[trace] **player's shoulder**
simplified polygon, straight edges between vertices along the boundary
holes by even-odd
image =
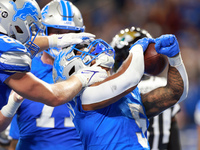
[[[8,36],[1,34],[0,35],[0,44],[1,46],[0,51],[2,55],[2,53],[11,52],[27,52],[27,50],[25,46],[20,42]]]
[[[3,71],[5,72],[3,73],[9,72],[26,71],[30,71],[31,61],[31,57],[30,53],[29,53],[24,45],[20,42],[12,38],[2,34],[0,34],[0,46],[1,44],[0,51],[0,70]]]

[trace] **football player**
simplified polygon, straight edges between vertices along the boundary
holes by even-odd
[[[75,150],[83,150],[82,143],[71,119],[67,105],[65,104],[55,107],[48,106],[41,103],[32,101],[25,99],[21,105],[18,109],[16,113],[17,117],[13,118],[13,120],[11,126],[10,135],[13,139],[11,142],[11,146],[15,146],[17,144],[12,144],[18,142],[17,147],[12,149],[20,150],[24,149],[29,150],[45,150],[43,149],[53,150],[57,149],[62,150],[70,149]],[[83,32],[85,29],[82,16],[80,12],[77,7],[70,2],[65,0],[58,0],[56,1],[52,1],[45,6],[44,7],[41,12],[42,14],[42,23],[46,26],[46,35],[69,33],[75,32],[78,33]],[[36,57],[32,61],[31,72],[36,76],[42,80],[49,83],[53,83],[52,72],[52,67],[54,60],[59,52],[60,49],[56,48],[51,48],[42,52],[44,53]],[[20,130],[17,134],[16,129]]]
[[[81,73],[73,77],[66,81],[56,84],[49,84],[39,79],[29,72],[31,65],[31,60],[35,55],[39,51],[43,48],[56,47],[64,47],[69,45],[69,44],[82,42],[84,37],[95,37],[91,34],[87,33],[71,33],[58,35],[54,35],[46,37],[39,36],[39,40],[35,37],[42,31],[41,26],[41,14],[40,9],[38,5],[35,0],[20,0],[15,1],[11,0],[0,0],[0,13],[1,11],[0,20],[0,46],[1,44],[0,53],[0,110],[1,108],[0,117],[0,131],[4,130],[10,122],[16,110],[20,106],[21,100],[14,98],[12,93],[10,100],[6,106],[11,89],[12,89],[23,97],[36,101],[39,101],[46,104],[53,106],[60,105],[65,103],[72,99],[82,88],[82,87],[86,86],[92,82],[102,80],[102,75],[106,76],[105,70],[99,70],[99,68],[93,68],[97,71],[94,77],[93,73],[85,75]],[[93,80],[87,80],[91,78]]]
[[[146,150],[150,149],[147,139],[148,118],[154,117],[166,109],[183,100],[187,97],[188,89],[188,78],[181,57],[178,42],[174,35],[164,35],[155,39],[149,38],[144,38],[139,40],[131,46],[128,57],[117,72],[101,82],[85,88],[74,100],[68,103],[68,107],[71,108],[71,113],[73,116],[73,121],[82,141],[85,149],[101,149],[114,150],[146,149]],[[54,81],[59,82],[79,71],[79,69],[85,66],[100,66],[106,70],[109,74],[114,62],[114,50],[111,46],[101,39],[98,39],[91,42],[88,46],[79,44],[78,45],[74,45],[61,52],[55,61],[53,71]],[[164,54],[168,57],[169,63],[167,85],[156,89],[141,96],[137,87],[144,73],[144,57],[143,53],[149,45],[147,44],[155,42],[155,47],[158,53]]]
[[[177,122],[175,116],[180,110],[180,106],[181,105],[177,104],[175,106],[168,109],[162,112],[161,114],[149,119],[149,125],[147,135],[150,146],[152,150],[161,150],[165,149],[174,150],[180,150],[181,146],[180,147],[179,130],[177,124]],[[116,71],[120,66],[123,61],[127,58],[129,49],[136,41],[145,37],[151,37],[151,35],[145,30],[139,28],[133,27],[132,26],[129,30],[128,28],[122,30],[116,35],[114,37],[111,43],[116,52],[116,57],[114,67],[114,71]],[[141,94],[144,94],[156,88],[164,86],[167,84],[167,78],[163,77],[144,75],[141,82],[138,85],[139,90]]]

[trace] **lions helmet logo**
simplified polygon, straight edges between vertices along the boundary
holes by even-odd
[[[37,23],[38,19],[37,16],[39,15],[37,11],[37,9],[34,5],[33,6],[31,2],[25,2],[22,8],[21,9],[17,9],[16,4],[14,2],[10,2],[13,6],[16,13],[13,15],[13,21],[16,21],[17,19],[18,18],[24,21],[25,21],[27,16],[31,16]]]

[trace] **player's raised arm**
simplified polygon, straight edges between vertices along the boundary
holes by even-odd
[[[116,74],[113,75],[109,77],[100,84],[96,86],[95,85],[90,87],[86,88],[81,96],[82,104],[83,109],[88,110],[93,110],[102,108],[107,106],[115,102],[135,89],[140,80],[144,73],[144,56],[143,52],[147,49],[149,43],[155,42],[150,38],[143,38],[134,44],[130,49],[129,55]],[[95,99],[93,98],[95,95]]]
[[[146,111],[148,117],[152,117],[159,114],[167,108],[168,108],[174,105],[175,103],[180,102],[186,98],[187,97],[188,89],[188,79],[187,75],[181,56],[178,42],[175,36],[173,35],[164,35],[156,39],[156,43],[155,47],[157,52],[161,54],[163,54],[167,56],[169,61],[169,67],[167,80],[167,84],[165,87],[161,87],[150,92],[146,94],[142,95],[142,101],[145,107]]]

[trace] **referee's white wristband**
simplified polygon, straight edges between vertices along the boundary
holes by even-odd
[[[21,104],[23,100],[20,102],[16,102],[14,99],[14,93],[12,93],[9,97],[9,99],[7,105],[6,105],[1,109],[1,113],[6,117],[13,117],[17,110]]]

